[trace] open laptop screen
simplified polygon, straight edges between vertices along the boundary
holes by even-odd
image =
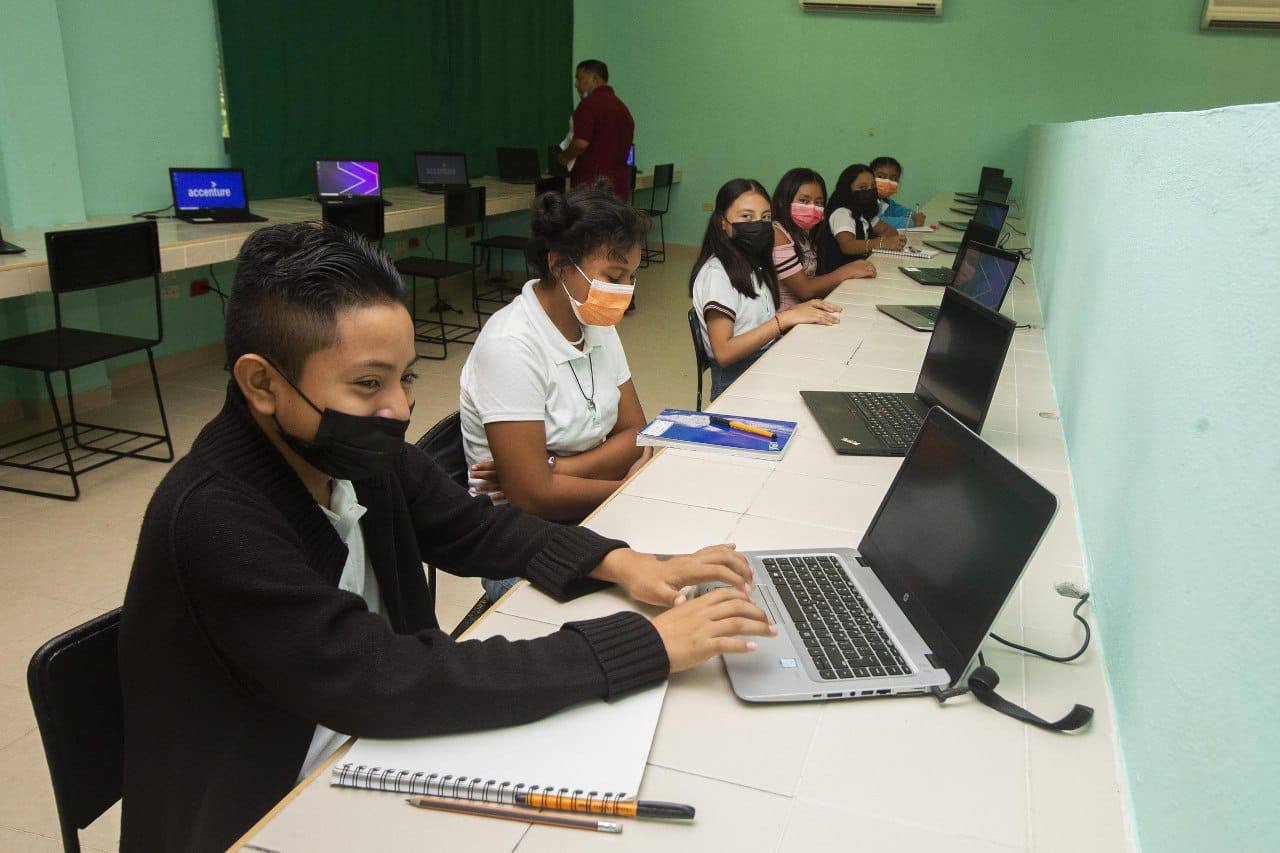
[[[946,287],[914,393],[927,405],[941,405],[976,433],[981,431],[1013,335],[1014,321],[980,304],[952,287]]]
[[[945,412],[931,410],[859,546],[860,553],[934,652],[935,663],[948,671],[953,685],[963,676],[1039,544],[1058,507],[1055,496]]]
[[[317,194],[320,198],[337,198],[353,196],[381,196],[381,188],[379,163],[374,161],[331,160],[316,160]]]
[[[468,185],[467,167],[465,154],[457,153],[417,152],[415,156],[415,166],[418,185],[424,187],[464,187]]]
[[[978,191],[980,195],[993,181],[1003,176],[1003,169],[999,167],[988,167],[984,166],[981,170]]]
[[[1015,253],[1008,253],[971,241],[964,250],[952,284],[955,288],[993,311],[999,311],[1017,268],[1019,256]]]
[[[238,169],[222,169],[206,170],[174,168],[170,170],[175,208],[179,211],[188,211],[218,208],[243,209],[248,207],[244,184],[243,172]]]
[[[1003,228],[1009,210],[1008,205],[993,201],[983,200],[978,203],[973,219],[985,227],[998,231]]]

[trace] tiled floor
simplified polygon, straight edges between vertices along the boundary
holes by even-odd
[[[70,504],[0,491],[0,538],[6,551],[0,563],[0,851],[58,851],[58,826],[42,748],[27,694],[25,672],[32,653],[47,638],[121,604],[143,509],[168,465],[124,460],[83,476],[81,500]],[[639,271],[637,294],[638,309],[619,326],[640,396],[649,416],[666,406],[693,407],[695,380],[687,320],[688,274],[695,254],[691,248],[669,247],[668,261]],[[178,454],[185,454],[201,427],[223,404],[226,376],[218,360],[163,377],[162,387]],[[417,402],[409,434],[414,439],[457,407],[458,375],[470,348],[453,345],[446,361],[420,361]],[[156,422],[148,383],[119,390],[115,403],[91,413],[95,422],[152,429]],[[459,621],[481,593],[478,581],[440,574],[439,615],[442,624],[449,628]],[[119,828],[118,805],[80,835],[86,850],[115,850]],[[30,482],[30,474],[10,471],[0,473],[0,483]],[[2,428],[1,435],[21,434],[22,424]],[[461,289],[452,298],[458,306],[468,301]]]

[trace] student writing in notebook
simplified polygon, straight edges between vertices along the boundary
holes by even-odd
[[[824,298],[844,280],[876,277],[876,267],[867,260],[853,260],[824,275],[817,274],[819,240],[825,227],[824,212],[826,197],[826,185],[820,174],[808,168],[793,168],[782,176],[773,194],[772,207],[774,234],[773,262],[779,286],[779,310],[785,310],[810,299]]]
[[[839,177],[826,208],[827,228],[819,254],[819,272],[828,272],[854,258],[866,258],[876,249],[901,250],[905,244],[905,238],[893,228],[879,219],[879,201],[874,174],[868,165],[855,164],[846,168]]]
[[[484,729],[534,720],[582,700],[618,696],[721,653],[751,650],[743,635],[768,635],[775,630],[747,596],[751,569],[729,545],[668,557],[640,554],[583,528],[558,525],[468,494],[404,438],[414,398],[414,329],[392,261],[361,238],[332,227],[297,223],[263,228],[244,242],[227,308],[225,339],[231,374],[225,405],[156,489],[144,518],[121,617],[118,657],[124,716],[122,851],[223,851],[349,735],[394,738]],[[496,578],[520,574],[554,597],[566,599],[613,581],[637,599],[671,607],[651,620],[632,612],[573,623],[542,639],[453,642],[438,626],[423,561],[463,574]],[[721,579],[731,587],[684,603],[682,586]]]
[[[690,293],[707,351],[711,358],[712,400],[747,370],[788,328],[807,323],[830,325],[838,322],[839,306],[814,299],[778,312],[778,281],[773,265],[774,232],[770,197],[758,181],[740,178],[729,181],[720,188],[690,280]]]
[[[897,202],[892,198],[900,188],[902,166],[894,157],[880,156],[871,161],[870,166],[875,176],[876,186],[880,203],[879,216],[881,221],[899,230],[912,226],[922,226],[926,219],[924,212],[915,211]]]
[[[461,374],[460,408],[465,451],[476,490],[552,521],[578,522],[597,507],[648,457],[648,448],[636,447],[636,433],[647,423],[616,328],[631,300],[648,222],[644,214],[618,199],[603,181],[567,193],[549,192],[536,199],[531,216],[532,235],[525,254],[538,273],[511,303],[492,315],[476,341]],[[498,599],[518,578],[483,581],[489,599]]]

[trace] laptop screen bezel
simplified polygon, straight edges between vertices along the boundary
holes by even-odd
[[[316,178],[316,198],[322,200],[374,198],[383,198],[383,189],[380,160],[372,159],[336,158],[315,158]],[[373,163],[378,170],[378,194],[353,194],[335,193],[326,195],[321,192],[319,176],[320,163],[335,163],[340,162]]]
[[[926,385],[929,381],[930,355],[939,343],[939,329],[946,327],[946,314],[965,311],[978,314],[991,328],[992,333],[1002,333],[1005,337],[998,368],[990,379],[986,389],[985,398],[980,403],[981,415],[976,424],[965,424],[975,432],[980,433],[987,417],[1003,365],[1007,360],[1015,326],[1014,320],[989,308],[949,286],[944,289],[943,297],[917,381],[914,396],[927,406],[945,406],[931,393]],[[948,413],[954,415],[948,408]]]
[[[250,204],[250,194],[243,168],[237,167],[169,167],[171,194],[175,215],[185,216],[202,215],[219,215],[227,212],[238,213],[248,213]],[[176,183],[174,179],[175,174],[180,172],[219,173],[237,173],[240,179],[245,202],[243,207],[234,207],[226,206],[182,209],[178,203]]]
[[[465,152],[439,151],[414,151],[414,173],[416,185],[422,189],[430,189],[445,190],[451,188],[463,189],[470,186],[470,175]],[[462,163],[463,179],[462,183],[424,183],[419,179],[418,160],[419,156],[436,157],[459,157]]]
[[[957,419],[939,407],[932,407],[923,423],[858,546],[863,563],[869,567],[931,650],[930,661],[947,672],[953,686],[958,684],[974,663],[988,629],[971,648],[961,648],[913,593],[906,574],[876,543],[876,532],[887,507],[896,499],[902,499],[898,489],[910,471],[909,467],[917,447],[939,434],[957,444],[970,459],[999,469],[1000,478],[1006,481],[1022,500],[1028,501],[1043,519],[1043,528],[1002,600],[994,610],[997,615],[1007,605],[1023,575],[1041,546],[1058,510],[1059,502],[1056,496]]]

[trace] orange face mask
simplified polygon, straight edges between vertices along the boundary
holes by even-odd
[[[609,282],[591,279],[574,263],[575,269],[590,283],[586,301],[580,302],[574,298],[562,281],[562,285],[569,299],[574,315],[581,324],[593,326],[613,326],[620,322],[632,300],[634,285]]]
[[[895,194],[899,188],[899,182],[888,179],[877,177],[875,180],[879,198],[888,198]]]

